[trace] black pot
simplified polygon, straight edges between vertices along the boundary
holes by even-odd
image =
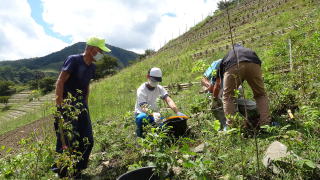
[[[154,172],[155,167],[142,167],[144,168],[140,168],[126,173],[124,174],[123,174],[116,179],[118,180],[160,180],[160,179],[156,173],[155,174],[155,170]]]
[[[260,117],[260,115],[257,109],[256,104],[254,101],[246,99],[237,99],[238,107],[239,112],[244,116],[246,116],[246,111],[247,109],[247,113],[248,119],[253,126],[254,127],[256,127]]]
[[[187,118],[176,116],[172,116],[174,117],[170,117],[163,123],[167,126],[172,126],[172,129],[171,127],[170,131],[175,137],[179,137],[185,135],[187,131],[188,128],[187,123]]]

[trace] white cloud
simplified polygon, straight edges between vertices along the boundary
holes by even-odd
[[[91,36],[98,36],[106,38],[108,44],[142,53],[146,49],[159,49],[160,45],[163,46],[165,41],[168,42],[172,37],[174,38],[183,33],[186,31],[186,26],[189,28],[204,18],[215,10],[218,0],[122,0],[40,0],[43,4],[43,18],[51,27],[53,32],[66,36],[71,37],[72,43],[84,41]],[[42,27],[35,22],[31,16],[31,10],[26,0],[0,0],[0,60],[5,59],[12,59],[25,58],[45,55],[51,52],[56,51],[68,45],[66,43],[53,37],[46,35]]]
[[[209,0],[205,1],[195,0],[133,0],[80,0],[42,0],[44,7],[44,20],[53,25],[53,30],[63,35],[72,37],[73,42],[84,41],[89,36],[96,35],[106,38],[109,44],[123,48],[142,52],[148,48],[157,49],[167,41],[179,35],[179,28],[181,35],[186,29],[186,25],[189,28],[204,18],[215,10],[218,0]],[[163,14],[170,13],[177,15],[175,17],[167,16]]]
[[[167,0],[166,3],[167,5],[160,11],[165,12],[165,11],[172,12],[177,16],[173,17],[165,16],[161,18],[161,23],[159,23],[157,27],[153,37],[152,36],[153,47],[159,48],[160,44],[163,46],[163,44],[173,38],[177,37],[185,32],[190,28],[205,18],[209,15],[211,15],[216,8],[216,3],[217,5],[218,0],[208,0],[207,2],[196,0]]]
[[[4,0],[1,0],[0,13],[0,27],[1,25],[0,34],[0,60],[11,60],[23,58],[28,58],[32,57],[43,56],[55,51],[59,50],[67,45],[67,44],[60,40],[49,36],[45,34],[44,29],[34,21],[31,17],[31,10],[29,5],[26,0],[12,0],[8,1]]]

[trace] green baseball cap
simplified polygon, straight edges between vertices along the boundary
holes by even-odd
[[[110,52],[111,50],[106,47],[105,43],[105,39],[101,39],[96,37],[92,37],[88,39],[86,43],[88,45],[97,47],[106,52]]]

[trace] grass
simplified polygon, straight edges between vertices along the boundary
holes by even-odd
[[[8,119],[0,121],[0,135],[4,134],[4,133],[8,132],[17,128],[33,122],[36,120],[40,119],[47,116],[51,114],[52,111],[49,109],[54,105],[50,104],[44,104],[39,108],[31,112],[26,113],[26,115],[24,115],[18,118],[14,119]]]

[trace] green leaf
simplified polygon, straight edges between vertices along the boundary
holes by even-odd
[[[316,166],[313,162],[309,160],[305,160],[304,164],[313,169],[317,167]]]
[[[12,151],[12,148],[9,148],[5,151],[8,153]]]
[[[195,166],[193,162],[189,161],[184,163],[183,162],[183,166],[186,168],[191,168]]]
[[[220,127],[220,123],[219,120],[215,120],[213,125],[213,129],[216,131],[219,131]]]

